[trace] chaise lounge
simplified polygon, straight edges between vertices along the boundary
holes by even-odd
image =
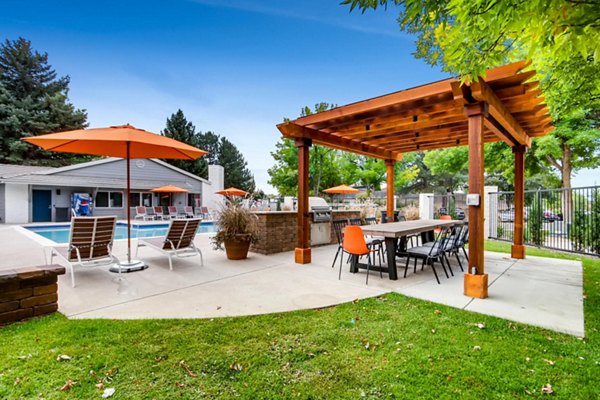
[[[112,253],[116,223],[116,216],[106,216],[104,217],[74,217],[71,221],[69,244],[65,246],[54,246],[50,248],[50,263],[52,264],[55,256],[62,258],[68,265],[71,275],[72,286],[75,287],[74,267],[78,266],[86,268],[119,264],[119,261]]]
[[[182,257],[200,256],[201,266],[203,266],[203,256],[201,252],[194,244],[194,240],[201,220],[196,218],[191,219],[176,219],[171,221],[168,232],[165,237],[147,238],[142,238],[138,239],[136,251],[136,257],[139,247],[147,246],[159,251],[168,256],[169,266],[170,270],[173,270],[172,263],[172,256]]]

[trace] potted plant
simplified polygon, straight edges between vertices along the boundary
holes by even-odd
[[[250,210],[235,202],[229,202],[218,212],[217,221],[217,231],[215,236],[211,239],[215,249],[225,249],[228,259],[235,260],[246,259],[250,244],[258,242],[257,227],[257,217]]]

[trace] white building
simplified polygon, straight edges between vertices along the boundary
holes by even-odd
[[[93,215],[116,215],[120,218],[125,218],[126,214],[125,194],[126,190],[126,160],[118,158],[107,158],[99,160],[58,168],[0,164],[0,223],[9,223],[16,224],[32,222],[69,221],[71,213],[71,194],[76,193],[88,193],[93,200]],[[204,179],[157,159],[131,159],[131,206],[144,206],[173,205],[178,207],[191,206],[195,207],[206,206],[212,211],[222,203],[222,197],[214,193],[223,189],[224,181],[223,167],[216,165],[209,166],[209,180]],[[167,185],[173,185],[188,190],[188,193],[175,193],[171,195],[163,193],[151,193],[151,189]]]

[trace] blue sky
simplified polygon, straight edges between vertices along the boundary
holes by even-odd
[[[413,58],[414,44],[412,38],[400,32],[396,22],[397,12],[393,8],[364,14],[339,5],[339,0],[221,0],[121,1],[105,0],[100,2],[4,0],[0,17],[0,39],[23,37],[30,39],[37,50],[48,52],[50,62],[60,74],[71,76],[70,97],[75,106],[87,109],[91,128],[128,123],[157,133],[164,128],[166,118],[180,107],[200,131],[213,131],[230,139],[243,153],[259,187],[269,192],[267,169],[274,163],[270,155],[280,135],[275,126],[285,117],[296,118],[303,106],[311,106],[322,101],[341,105],[441,79],[447,75]],[[593,184],[598,173],[584,172],[574,180],[574,184]]]

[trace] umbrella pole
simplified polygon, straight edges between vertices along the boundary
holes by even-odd
[[[127,219],[127,263],[119,263],[118,270],[112,267],[109,271],[122,273],[120,271],[129,272],[146,269],[147,265],[143,262],[139,260],[131,260],[131,227],[130,192],[130,159],[131,161],[130,152],[130,142],[126,142],[126,158],[127,184],[126,193]]]
[[[130,216],[131,218],[130,201],[130,144],[129,140],[126,144],[126,148],[127,164],[126,166],[127,170],[127,188],[126,193],[127,215],[127,229],[128,251],[128,264],[131,264],[131,223]]]

